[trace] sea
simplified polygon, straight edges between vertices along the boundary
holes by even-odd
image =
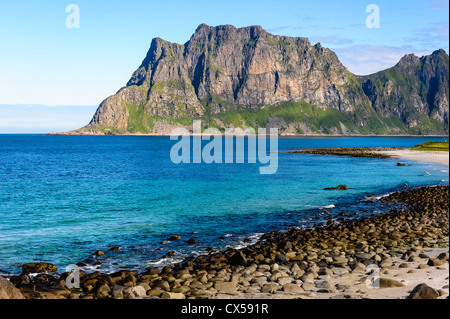
[[[368,201],[401,189],[423,185],[449,185],[448,166],[404,160],[369,158],[359,158],[285,153],[290,148],[364,147],[410,147],[429,140],[442,141],[448,137],[342,137],[282,138],[278,139],[278,168],[275,174],[260,174],[261,163],[174,163],[171,159],[171,150],[177,142],[167,137],[133,136],[62,136],[61,135],[0,135],[0,275],[20,274],[22,264],[30,262],[49,262],[55,264],[61,273],[70,265],[85,261],[85,271],[113,272],[120,269],[143,270],[149,267],[162,267],[176,263],[190,257],[231,248],[241,248],[256,242],[263,233],[275,230],[310,227],[322,222],[324,216],[345,211],[367,213],[382,213],[383,208],[367,210]],[[347,184],[347,191],[330,191],[323,188]],[[99,249],[106,254],[92,263],[93,253]],[[180,236],[182,240],[168,240],[174,235]],[[121,247],[120,251],[109,251],[116,246]],[[399,161],[407,165],[397,167]]]

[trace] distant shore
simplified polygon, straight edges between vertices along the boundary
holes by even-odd
[[[363,137],[443,137],[450,138],[446,135],[412,135],[408,134],[388,135],[368,135],[358,134],[340,135],[318,134],[304,134],[300,135],[294,134],[284,134],[282,133],[277,136],[280,138],[311,138],[315,137],[320,138],[340,138]],[[170,137],[170,134],[166,133],[160,133],[162,134],[154,133],[150,134],[136,133],[108,133],[88,132],[84,132],[69,131],[65,132],[58,132],[44,133],[44,135],[50,135],[73,136],[139,136]],[[191,133],[190,136],[197,136]]]
[[[436,163],[449,166],[449,152],[441,151],[421,151],[395,147],[388,148],[384,147],[366,147],[364,148],[327,148],[305,149],[290,149],[286,150],[287,153],[312,154],[321,155],[344,156],[356,157],[377,158],[392,158],[431,163]]]
[[[417,161],[431,163],[436,163],[449,166],[449,153],[440,151],[419,151],[404,149],[398,150],[391,150],[381,151],[378,153],[387,155],[391,157],[400,159]]]

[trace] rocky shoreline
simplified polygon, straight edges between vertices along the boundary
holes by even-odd
[[[307,148],[303,149],[299,148],[291,149],[287,149],[286,152],[292,154],[305,154],[322,155],[345,156],[351,157],[374,158],[390,158],[392,157],[383,153],[383,152],[395,150],[405,150],[402,148],[396,147],[392,148],[380,147],[349,148],[340,147],[342,148]]]
[[[183,263],[161,269],[151,268],[141,273],[123,270],[110,274],[80,272],[80,288],[67,289],[66,282],[71,273],[55,274],[56,266],[46,263],[24,264],[22,275],[11,277],[9,281],[0,278],[0,296],[4,297],[3,291],[10,291],[14,298],[41,299],[137,299],[148,298],[192,299],[233,298],[279,298],[286,299],[349,298],[353,299],[370,298],[441,298],[448,293],[448,277],[449,213],[448,206],[449,186],[419,188],[395,193],[380,199],[384,204],[392,207],[388,213],[355,219],[355,212],[342,211],[337,218],[327,217],[327,222],[312,229],[292,229],[286,232],[277,231],[264,234],[256,244],[240,250],[229,249],[221,253],[215,253],[188,259]],[[370,276],[369,267],[376,267],[381,277],[374,277],[379,288],[367,288],[365,281]],[[429,281],[431,277],[443,279],[437,282]],[[435,287],[427,286],[433,282]]]
[[[353,148],[343,148],[300,148],[288,149],[284,152],[279,153],[300,154],[325,155],[334,156],[342,156],[351,157],[370,158],[397,159],[410,160],[423,162],[436,163],[448,166],[449,164],[449,153],[445,151],[428,151],[414,150],[406,148],[394,147],[375,147]],[[404,163],[398,163],[398,166],[405,166]]]

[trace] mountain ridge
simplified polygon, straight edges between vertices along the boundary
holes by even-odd
[[[319,43],[312,46],[308,38],[283,36],[270,34],[259,25],[239,28],[229,25],[212,27],[202,23],[185,44],[172,43],[159,38],[154,38],[145,58],[125,86],[102,102],[88,125],[68,134],[135,134],[168,135],[173,128],[182,126],[191,129],[193,119],[202,119],[204,127],[214,127],[222,130],[227,127],[277,127],[282,135],[394,135],[425,134],[448,135],[448,107],[449,95],[448,54],[442,49],[420,58],[414,55],[406,55],[393,67],[373,74],[364,76],[354,75],[340,61],[336,54]]]

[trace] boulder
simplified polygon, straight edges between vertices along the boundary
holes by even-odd
[[[303,290],[308,291],[310,291],[314,289],[315,287],[314,283],[310,282],[304,282],[302,285]]]
[[[183,293],[167,292],[163,291],[160,297],[166,299],[186,299],[185,295]]]
[[[346,185],[339,185],[336,187],[329,187],[323,189],[325,190],[348,190],[348,186]]]
[[[430,268],[430,266],[426,264],[420,264],[418,267],[418,269],[426,269]]]
[[[220,293],[233,293],[237,291],[237,287],[236,283],[232,282],[215,281],[214,288]]]
[[[442,289],[438,289],[440,290],[437,290],[440,296],[445,296],[449,294],[444,290]]]
[[[296,262],[291,268],[290,270],[294,276],[298,276],[299,277],[305,274],[305,271],[302,269],[300,267]]]
[[[122,299],[124,298],[123,291],[125,288],[125,287],[117,285],[113,287],[111,294],[112,294],[112,298],[117,299]]]
[[[431,258],[429,259],[427,264],[430,266],[434,266],[435,267],[444,265],[444,261],[440,259],[436,258]]]
[[[25,299],[25,298],[22,294],[11,282],[6,279],[2,277],[0,277],[0,299]]]
[[[285,277],[281,277],[277,279],[277,281],[280,285],[285,286],[283,285],[288,284],[292,282],[292,278],[288,276],[283,276]]]
[[[277,256],[276,254],[275,261],[278,263],[284,264],[288,263],[288,257],[287,259],[286,255],[282,254],[278,254]]]
[[[440,295],[438,291],[428,286],[428,285],[424,283],[418,285],[413,289],[411,293],[407,298],[408,299],[437,299]]]
[[[170,286],[168,282],[164,280],[157,280],[153,282],[153,287],[155,288],[159,288],[166,291],[170,290]]]
[[[358,273],[358,272],[363,273],[367,272],[366,271],[366,265],[362,263],[359,262],[357,263],[353,266],[353,272]]]
[[[408,258],[408,262],[420,262],[421,260],[421,258],[416,256],[411,256]]]
[[[290,293],[299,293],[303,291],[303,290],[300,286],[296,284],[289,283],[284,285],[283,286],[283,291]]]
[[[437,258],[437,259],[447,261],[449,260],[449,253],[441,253]]]
[[[158,297],[165,291],[159,288],[155,288],[150,290],[147,293],[148,296]]]
[[[146,296],[146,292],[144,287],[140,286],[135,286],[133,287],[124,288],[123,291],[123,298],[126,299],[132,299],[141,298]]]
[[[322,281],[317,281],[316,283],[316,287],[320,289],[331,289],[332,287],[332,286],[329,281],[324,280]]]
[[[56,266],[50,263],[40,262],[36,262],[38,263],[28,263],[22,266],[22,274],[36,273],[49,272],[54,272],[58,269],[57,268]]]
[[[320,275],[333,275],[333,271],[331,269],[327,268],[321,268],[318,273]]]
[[[276,283],[268,283],[264,285],[261,290],[262,293],[271,293],[276,291],[283,287]]]
[[[228,263],[231,265],[237,266],[238,265],[245,265],[247,264],[247,260],[244,254],[240,251],[236,251],[228,260]]]

